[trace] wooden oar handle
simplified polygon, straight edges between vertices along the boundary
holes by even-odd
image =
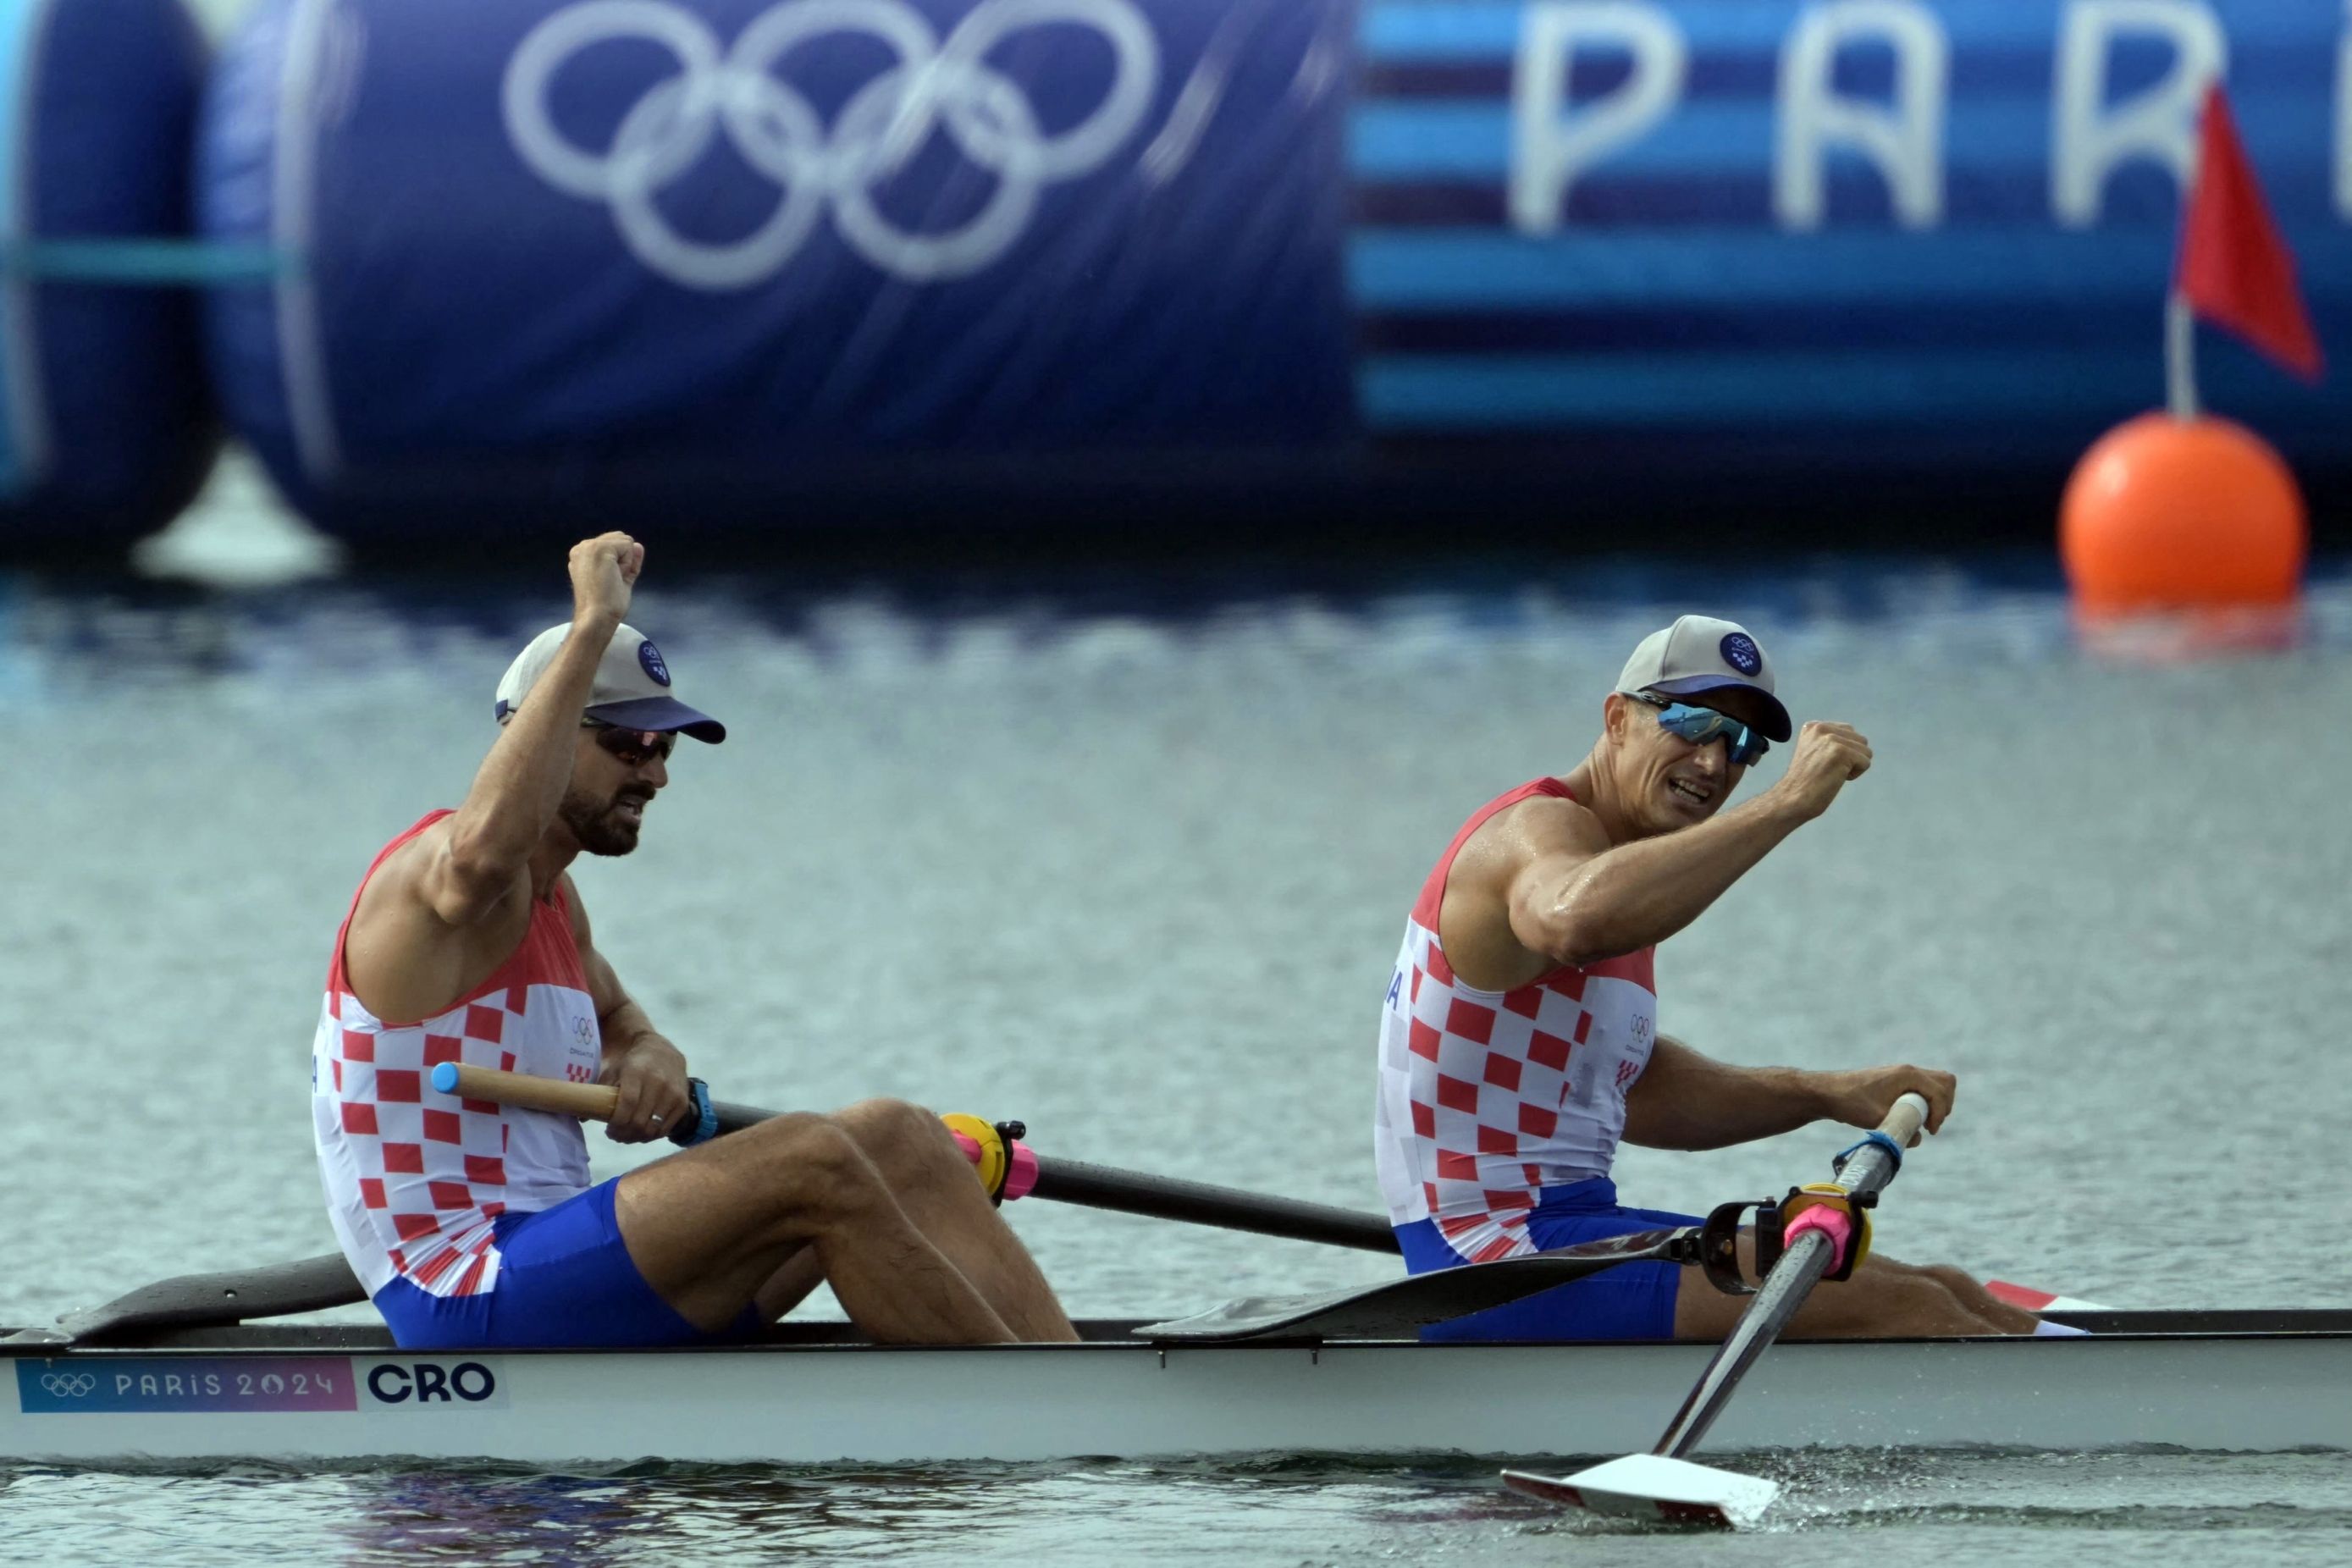
[[[1898,1148],[1909,1148],[1916,1142],[1929,1113],[1928,1104],[1923,1097],[1915,1092],[1901,1095],[1877,1130],[1894,1140]]]
[[[457,1063],[443,1063],[435,1068],[431,1080],[436,1089],[467,1099],[603,1121],[609,1121],[617,1104],[618,1089],[611,1085],[574,1082]]]
[[[555,1079],[446,1061],[434,1067],[429,1080],[436,1090],[466,1099],[610,1121],[617,1106],[618,1091],[614,1086]],[[686,1148],[749,1124],[740,1108],[716,1105],[700,1079],[688,1079],[689,1111],[677,1124],[662,1130],[671,1142]],[[764,1113],[756,1113],[748,1120],[760,1120]]]

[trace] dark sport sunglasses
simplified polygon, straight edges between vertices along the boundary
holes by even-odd
[[[1716,710],[1666,700],[1645,692],[1625,692],[1629,698],[1658,710],[1660,727],[1696,745],[1703,745],[1721,736],[1727,740],[1728,761],[1735,766],[1746,766],[1761,758],[1769,749],[1769,742],[1751,727]]]
[[[667,763],[675,748],[677,738],[674,733],[625,729],[593,719],[583,719],[583,726],[595,731],[592,738],[595,744],[627,767],[641,767],[653,761]]]

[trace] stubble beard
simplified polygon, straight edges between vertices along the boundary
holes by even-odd
[[[621,796],[600,798],[576,792],[566,794],[559,809],[559,817],[585,852],[603,857],[625,856],[638,847],[640,827],[617,820]]]

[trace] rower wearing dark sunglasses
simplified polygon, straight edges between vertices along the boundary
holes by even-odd
[[[593,1185],[579,1119],[528,1107],[464,1100],[434,1088],[435,1068],[447,1062],[616,1087],[609,1136],[639,1142],[698,1128],[709,1103],[691,1095],[684,1057],[650,1020],[597,948],[568,868],[581,853],[619,857],[636,847],[648,805],[666,786],[677,735],[717,744],[725,727],[679,699],[661,651],[624,620],[645,553],[627,535],[611,532],[572,550],[572,619],[536,637],[510,664],[496,692],[499,732],[459,809],[432,812],[382,850],[363,879],[336,946],[312,1054],[314,1130],[331,1219],[346,1257],[404,1348],[622,1346],[751,1335],[823,1281],[877,1342],[969,1343],[1075,1337],[1051,1291],[939,1119],[900,1100],[868,1100],[827,1115],[792,1114],[706,1142]]]
[[[1619,1142],[1695,1151],[1762,1139],[1823,1119],[1874,1129],[1903,1092],[1922,1094],[1935,1131],[1953,1103],[1953,1075],[1906,1065],[1825,1072],[1721,1064],[1658,1032],[1654,953],[1797,828],[1820,816],[1872,763],[1870,745],[1851,725],[1809,721],[1780,778],[1742,805],[1726,806],[1748,768],[1793,734],[1769,659],[1755,637],[1732,622],[1687,615],[1641,642],[1601,706],[1602,735],[1568,773],[1524,784],[1474,812],[1429,876],[1412,910],[1384,1005],[1375,1133],[1381,1184],[1408,1268],[1416,1273],[1700,1222],[1689,1215],[1622,1206],[1609,1173]],[[1722,1339],[1743,1303],[1667,1263],[1635,1263],[1424,1331],[1423,1338],[1470,1340]],[[1955,1268],[1917,1268],[1870,1256],[1848,1282],[1815,1289],[1792,1325],[1797,1336],[2032,1332],[2036,1322]]]

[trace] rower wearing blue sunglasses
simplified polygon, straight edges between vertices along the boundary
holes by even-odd
[[[1762,757],[1769,749],[1769,741],[1756,728],[1717,710],[1665,699],[1643,690],[1621,693],[1639,702],[1659,710],[1658,721],[1662,728],[1696,745],[1704,746],[1719,738],[1727,740],[1727,755],[1732,766],[1748,766]]]
[[[1844,723],[1807,722],[1779,780],[1735,807],[1727,803],[1747,769],[1795,731],[1761,645],[1736,623],[1688,615],[1642,641],[1601,705],[1602,734],[1576,767],[1505,793],[1473,814],[1435,864],[1410,915],[1383,1009],[1376,1121],[1378,1172],[1402,1255],[1413,1273],[1509,1258],[1698,1221],[1689,1215],[1622,1206],[1610,1173],[1620,1142],[1688,1151],[1747,1142],[1825,1120],[1874,1129],[1903,1092],[1921,1093],[1937,1130],[1953,1103],[1953,1075],[1906,1064],[1821,1071],[1733,1065],[1660,1033],[1654,952],[1870,767],[1869,744]],[[1531,1298],[1424,1330],[1423,1338],[1477,1341],[1723,1338],[1741,1303],[1669,1263],[1629,1263]],[[1916,1268],[1873,1254],[1810,1295],[1790,1330],[1798,1337],[2032,1333],[2036,1322],[1954,1268]]]

